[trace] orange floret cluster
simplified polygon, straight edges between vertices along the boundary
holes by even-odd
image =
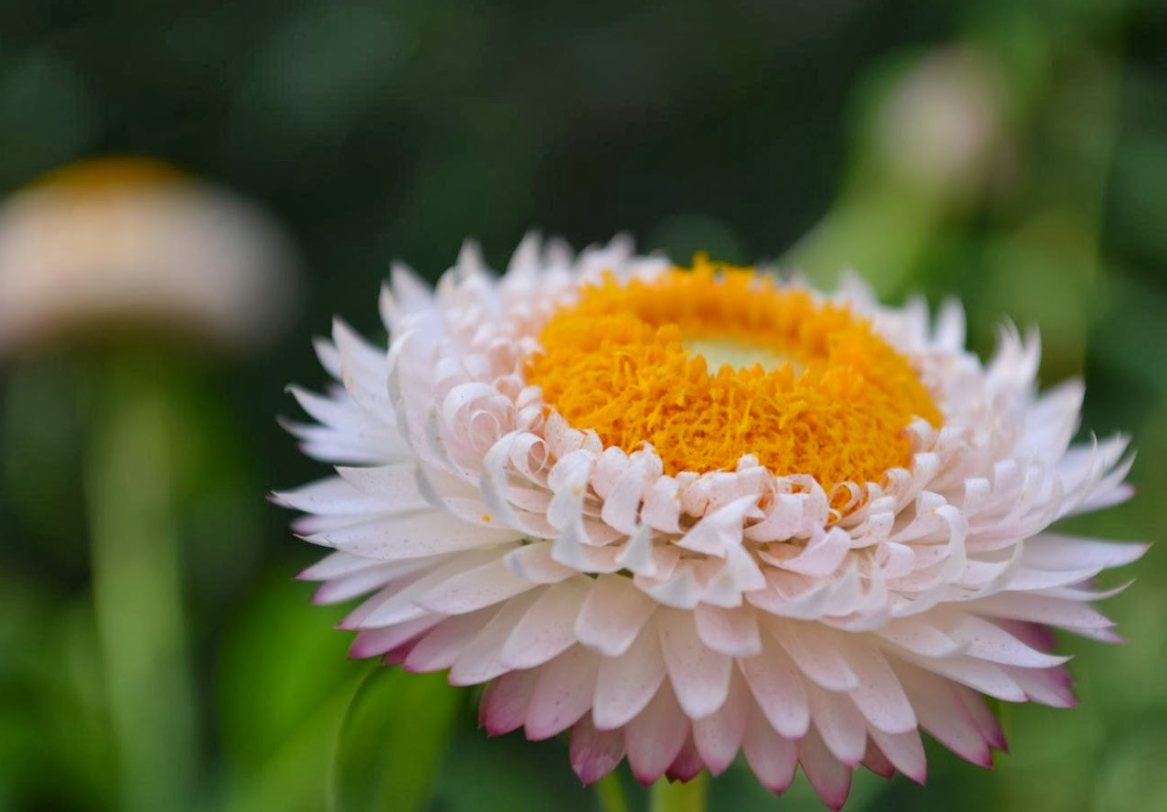
[[[545,402],[578,429],[593,429],[605,443],[631,452],[649,442],[660,456],[667,474],[732,470],[743,455],[752,454],[775,475],[811,474],[829,491],[837,483],[879,481],[884,471],[907,463],[910,449],[904,429],[917,416],[939,426],[941,414],[908,360],[871,331],[870,324],[842,306],[821,302],[802,289],[781,287],[771,276],[710,262],[699,256],[692,271],[674,269],[652,280],[621,283],[611,277],[582,291],[578,301],[555,314],[538,335],[542,350],[526,359],[527,380],[542,387]],[[722,366],[711,370],[705,358],[684,345],[695,340],[759,348],[759,355],[791,359],[775,368]]]

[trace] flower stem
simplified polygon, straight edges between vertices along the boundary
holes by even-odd
[[[649,812],[704,812],[707,804],[708,786],[708,773],[702,772],[689,782],[672,782],[662,778],[651,787],[650,793]]]
[[[629,808],[621,785],[619,772],[614,770],[594,785],[602,812],[629,812]]]
[[[120,770],[120,808],[129,812],[181,809],[193,800],[197,753],[196,709],[189,669],[177,533],[173,501],[174,461],[172,415],[166,394],[148,369],[110,361],[93,388],[91,442],[86,463],[86,486],[93,561],[93,590],[111,724]]]

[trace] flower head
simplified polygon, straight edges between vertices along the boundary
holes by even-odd
[[[296,280],[295,255],[285,234],[266,214],[229,191],[202,182],[165,163],[153,159],[126,156],[97,158],[60,168],[12,196],[0,209],[0,355],[46,340],[96,327],[149,325],[187,334],[225,349],[247,348],[270,337],[288,314]]]
[[[571,730],[571,765],[586,783],[598,780],[626,758],[641,782],[721,772],[742,751],[760,781],[777,793],[788,787],[798,764],[829,806],[843,805],[855,765],[925,779],[921,727],[962,757],[986,766],[1005,739],[983,698],[1073,705],[1064,657],[1050,653],[1053,627],[1112,641],[1111,623],[1090,606],[1096,573],[1135,560],[1146,548],[1067,537],[1046,531],[1059,518],[1126,499],[1125,438],[1071,447],[1084,390],[1077,382],[1037,395],[1038,343],[1007,328],[987,365],[964,349],[963,313],[949,304],[932,324],[923,304],[884,309],[854,280],[833,297],[761,272],[698,260],[690,271],[634,254],[623,240],[580,254],[528,237],[501,278],[490,276],[471,246],[432,291],[404,268],[395,268],[380,305],[392,341],[387,352],[366,343],[340,322],[316,350],[338,385],[325,395],[292,390],[315,424],[292,426],[310,455],[337,465],[336,475],[276,498],[308,514],[296,523],[303,538],[337,550],[302,575],[320,582],[320,602],[367,596],[342,625],[359,632],[351,651],[419,671],[448,670],[453,685],[487,684],[480,719],[492,735],[521,728],[534,740]]]

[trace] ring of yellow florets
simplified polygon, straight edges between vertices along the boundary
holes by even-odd
[[[542,349],[525,359],[527,381],[542,387],[544,401],[577,429],[594,430],[605,444],[631,452],[650,443],[668,474],[733,470],[743,455],[752,455],[775,475],[810,474],[830,493],[836,484],[878,482],[888,469],[907,465],[911,451],[905,428],[919,416],[938,426],[942,415],[908,359],[873,332],[871,325],[844,306],[822,302],[803,289],[782,286],[771,277],[746,269],[711,263],[699,256],[692,271],[674,268],[650,280],[619,281],[610,276],[581,290],[578,300],[556,312],[537,335]],[[714,368],[706,356],[733,359]],[[758,363],[740,363],[751,355]]]

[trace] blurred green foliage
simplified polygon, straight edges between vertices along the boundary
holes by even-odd
[[[221,371],[184,358],[156,365],[182,426],[160,442],[179,465],[174,503],[198,725],[194,791],[172,807],[243,812],[326,808],[338,737],[353,696],[372,709],[342,746],[361,750],[347,798],[376,789],[362,777],[393,769],[414,735],[395,719],[398,676],[344,659],[346,635],[330,629],[341,613],[309,606],[310,588],[289,580],[316,552],[290,538],[286,516],[262,502],[263,492],[321,476],[276,426],[285,381],[321,382],[308,342],[337,313],[375,333],[375,294],[392,258],[406,259],[432,280],[451,262],[463,237],[475,235],[496,267],[530,226],[583,245],[622,230],[684,262],[698,248],[732,262],[775,257],[823,282],[852,266],[893,300],[914,291],[964,300],[976,349],[991,352],[994,327],[1006,318],[1042,329],[1045,383],[1080,374],[1087,379],[1086,430],[1131,432],[1141,455],[1132,476],[1142,495],[1130,504],[1074,522],[1080,533],[1157,541],[1167,518],[1167,363],[1167,7],[1159,0],[967,0],[948,4],[838,0],[816,3],[588,3],[258,0],[248,2],[8,0],[0,11],[0,191],[10,191],[60,163],[102,153],[144,153],[167,159],[260,200],[288,224],[307,257],[310,307],[283,343],[245,365]],[[123,797],[92,592],[83,451],[92,430],[88,357],[51,352],[0,368],[0,810],[113,810]],[[929,788],[858,774],[849,809],[1063,811],[1165,808],[1167,564],[1155,549],[1137,568],[1140,584],[1106,606],[1131,642],[1116,648],[1069,639],[1082,707],[1068,712],[1026,706],[1003,709],[1013,750],[990,775],[932,747]],[[434,721],[454,725],[429,808],[434,811],[596,808],[571,775],[563,741],[531,744],[514,735],[488,743],[466,708],[456,712],[441,695]],[[763,809],[775,805],[744,769],[736,767],[712,783],[713,809]],[[922,105],[896,99],[909,78],[935,65],[972,65],[973,84],[945,84]],[[944,151],[984,124],[973,160]],[[801,782],[778,807],[821,809]],[[420,713],[429,682],[399,680]],[[953,103],[957,125],[928,118]]]

